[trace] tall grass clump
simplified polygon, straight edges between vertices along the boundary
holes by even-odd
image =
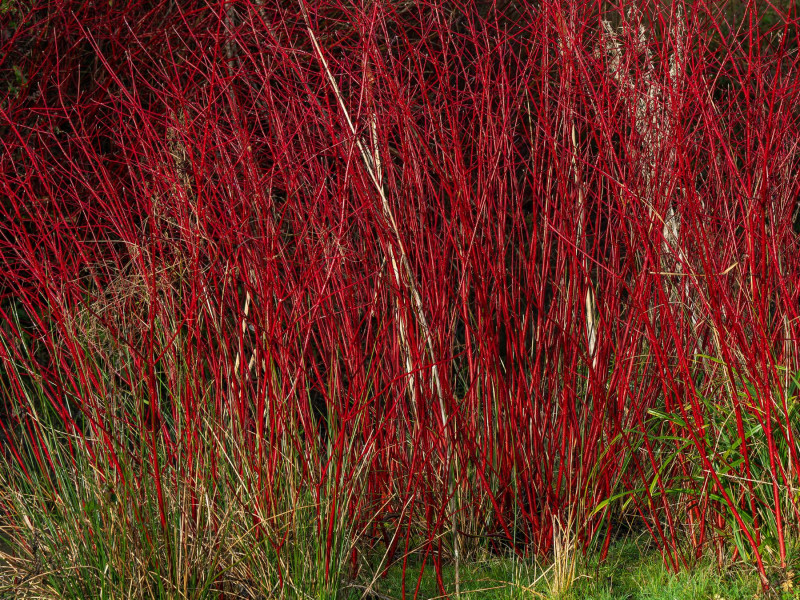
[[[63,2],[6,2],[0,10],[0,534],[6,547],[0,584],[47,597],[367,597],[392,566],[420,575],[401,595],[417,597],[426,567],[434,568],[441,594],[460,595],[460,565],[491,554],[549,561],[552,590],[568,591],[583,553],[607,553],[611,541],[631,531],[647,532],[673,572],[708,556],[752,567],[766,590],[789,577],[798,535],[798,416],[800,303],[798,35],[795,5],[685,2],[648,3],[387,1]],[[444,585],[443,564],[455,568],[454,586]]]

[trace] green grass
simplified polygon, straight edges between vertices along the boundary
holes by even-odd
[[[602,565],[592,558],[583,561],[576,571],[577,577],[571,589],[558,596],[551,594],[546,567],[537,567],[506,559],[495,559],[461,566],[461,597],[469,600],[545,598],[563,600],[739,600],[767,597],[781,599],[800,598],[798,590],[782,591],[776,578],[776,589],[769,597],[760,593],[758,576],[752,569],[733,566],[721,571],[709,561],[702,561],[687,570],[677,574],[670,573],[664,565],[660,555],[631,541],[612,546],[607,559]],[[376,597],[401,598],[401,566],[395,566],[375,584]],[[430,599],[441,597],[434,570],[431,566],[425,571],[420,588],[419,598]],[[406,594],[411,599],[417,581],[418,567],[411,566],[406,575]],[[454,587],[454,569],[450,566],[443,568],[443,578],[447,591],[452,594]]]

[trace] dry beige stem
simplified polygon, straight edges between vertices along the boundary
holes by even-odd
[[[322,52],[310,23],[305,3],[301,0],[300,5],[306,23],[309,36],[325,72],[350,131],[354,138],[368,175],[380,197],[383,213],[389,224],[398,250],[399,257],[395,256],[394,248],[388,244],[385,250],[391,264],[394,276],[399,285],[403,284],[402,270],[405,277],[405,283],[410,292],[413,308],[423,334],[432,363],[431,370],[439,401],[443,425],[446,429],[448,420],[434,351],[432,338],[425,314],[423,305],[399,231],[398,225],[376,168],[380,164],[379,159],[362,141],[356,130],[337,83]]]
[[[305,3],[300,0],[300,5],[307,28],[309,37],[335,95],[350,132],[353,136],[368,175],[380,198],[383,214],[390,226],[399,256],[395,256],[395,250],[391,244],[387,244],[384,251],[390,262],[395,280],[399,287],[403,285],[403,275],[412,300],[412,307],[423,336],[431,362],[431,373],[440,410],[444,435],[448,436],[449,417],[445,405],[432,336],[427,321],[422,301],[409,260],[402,241],[396,219],[390,205],[382,180],[381,164],[377,141],[376,118],[374,114],[370,116],[370,135],[373,148],[368,148],[358,135],[337,83],[324,56],[311,26]],[[460,560],[459,545],[453,489],[453,478],[448,474],[448,481],[452,518],[451,528],[456,572],[456,597],[460,597],[460,581],[459,572]],[[407,345],[407,325],[401,317],[399,321],[401,336],[406,339],[403,343],[406,350],[406,364],[411,366],[410,355]],[[450,468],[458,468],[453,466],[452,444],[447,444],[448,454],[446,461]]]

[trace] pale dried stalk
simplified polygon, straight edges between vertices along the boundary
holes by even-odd
[[[241,322],[241,332],[243,336],[246,333],[247,329],[247,320],[249,313],[251,302],[251,296],[249,292],[246,292],[245,303],[243,311],[243,316]],[[239,376],[238,373],[241,360],[242,349],[240,348],[237,352],[234,364],[234,375],[238,380]],[[256,362],[256,355],[255,350],[248,361],[247,369],[248,375],[251,371]]]
[[[333,89],[339,105],[351,133],[354,137],[368,175],[380,197],[383,213],[389,224],[399,252],[399,262],[391,245],[387,246],[385,250],[391,264],[394,276],[398,284],[402,284],[401,267],[406,278],[406,284],[410,293],[414,310],[424,337],[432,363],[431,371],[439,402],[443,425],[446,429],[448,421],[439,374],[434,351],[432,338],[425,314],[423,305],[399,231],[395,217],[391,208],[384,188],[376,170],[379,160],[365,145],[358,135],[337,83],[331,72],[312,29],[304,2],[300,3],[310,38],[330,84]]]
[[[634,113],[634,129],[643,141],[644,151],[639,155],[637,167],[644,180],[644,193],[641,199],[645,201],[651,214],[662,222],[662,258],[661,271],[682,275],[685,258],[679,247],[680,217],[670,200],[664,217],[655,210],[655,187],[658,183],[656,165],[659,154],[658,150],[668,144],[675,128],[676,103],[685,78],[683,67],[686,35],[683,11],[679,5],[670,32],[677,50],[670,56],[669,85],[656,84],[655,67],[648,45],[647,30],[640,24],[636,50],[641,50],[645,58],[645,68],[641,82],[633,81],[626,69],[627,64],[635,61],[635,57],[623,60],[624,49],[618,40],[618,35],[607,21],[603,21],[605,50],[609,58],[610,72],[617,81],[630,91],[635,103],[632,108]],[[682,277],[670,286],[671,301],[678,303],[678,285],[689,285]],[[675,161],[675,148],[671,144],[667,148],[668,163]],[[634,7],[628,15],[640,16],[639,10]]]
[[[391,265],[394,277],[398,285],[402,287],[401,267],[406,279],[406,285],[411,296],[413,309],[422,332],[431,362],[431,373],[440,409],[444,437],[449,437],[448,430],[449,419],[446,408],[432,338],[425,314],[424,308],[407,254],[404,247],[398,226],[383,185],[380,158],[377,142],[376,118],[374,114],[370,116],[370,130],[373,146],[372,151],[363,143],[356,130],[337,83],[322,52],[312,28],[304,1],[300,0],[300,5],[310,39],[330,85],[333,90],[350,132],[353,136],[368,175],[380,198],[383,213],[390,226],[400,257],[396,257],[392,245],[387,245],[385,251]],[[451,529],[453,540],[456,575],[456,597],[460,597],[460,584],[459,569],[460,561],[456,519],[455,498],[453,491],[453,474],[448,472],[448,492],[451,499],[451,510],[452,516]],[[447,444],[447,454],[446,461],[449,470],[453,468],[452,444]],[[407,337],[407,325],[401,317],[399,322],[402,339]],[[413,367],[406,339],[403,343],[406,349],[406,364]]]
[[[578,161],[579,148],[576,125],[573,119],[569,136],[572,147],[572,154],[571,165],[574,182],[578,195],[578,209],[577,230],[575,238],[575,253],[580,257],[581,249],[586,221],[585,184]],[[593,371],[597,366],[596,346],[598,335],[598,322],[596,316],[596,300],[590,273],[591,266],[587,259],[581,259],[582,265],[588,276],[589,281],[587,286],[585,298],[585,309],[587,352],[588,357],[590,357]],[[558,33],[558,50],[563,54],[571,43],[569,36],[569,29],[562,14],[558,13],[556,21]],[[565,113],[569,112],[568,107],[564,107]],[[571,115],[567,113],[565,123]]]
[[[549,580],[549,587],[552,595],[558,597],[571,588],[576,578],[577,557],[578,553],[577,538],[575,533],[573,514],[568,514],[564,523],[554,514],[553,519],[553,555],[552,574]]]
[[[689,284],[699,286],[701,276],[692,271],[686,272],[684,268],[687,258],[680,246],[681,216],[670,198],[667,202],[666,211],[663,216],[657,212],[655,205],[656,185],[663,185],[657,177],[664,169],[656,169],[657,157],[666,155],[666,162],[673,163],[676,158],[675,146],[669,143],[674,134],[681,93],[685,84],[684,64],[686,53],[687,36],[683,8],[678,4],[669,34],[675,45],[675,50],[669,59],[669,84],[657,84],[654,62],[647,46],[648,38],[646,29],[640,24],[635,50],[643,52],[645,59],[645,69],[640,81],[634,81],[627,71],[627,64],[635,63],[636,57],[624,57],[624,46],[619,43],[618,35],[607,21],[603,21],[603,34],[605,50],[611,74],[618,82],[630,91],[630,96],[636,100],[632,107],[634,128],[642,141],[644,149],[638,158],[637,168],[644,179],[644,193],[639,197],[645,202],[651,215],[662,224],[662,237],[660,267],[665,289],[673,306],[680,306],[681,290],[688,299],[685,308],[695,330],[703,317],[690,297]],[[698,352],[703,353],[702,338],[696,340]],[[640,12],[634,7],[628,15],[640,16]]]

